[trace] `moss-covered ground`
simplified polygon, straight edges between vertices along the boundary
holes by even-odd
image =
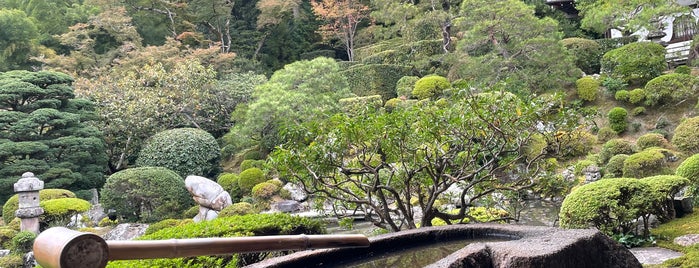
[[[680,246],[673,243],[673,240],[677,237],[688,234],[699,234],[699,211],[695,210],[694,212],[681,218],[678,218],[657,227],[650,232],[656,237],[657,245],[661,247],[683,252],[685,256],[675,259],[669,260],[660,265],[644,266],[645,267],[680,267],[684,268],[695,267],[699,267],[699,245],[687,247]]]

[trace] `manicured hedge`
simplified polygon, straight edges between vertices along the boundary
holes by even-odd
[[[240,188],[243,194],[249,194],[254,186],[267,180],[265,177],[264,173],[261,169],[257,168],[250,168],[240,173],[238,181],[239,188]]]
[[[431,75],[422,78],[416,81],[412,94],[415,97],[420,100],[431,98],[438,96],[445,90],[451,87],[451,83],[444,77],[436,75]]]
[[[601,61],[601,73],[620,78],[631,84],[643,85],[652,79],[660,75],[667,67],[665,60],[665,48],[659,44],[652,42],[634,42],[610,51],[604,54]]]
[[[664,166],[666,168],[666,157],[664,153],[666,150],[659,148],[651,148],[631,155],[624,161],[623,170],[623,177],[630,177],[640,178],[662,174]]]
[[[571,53],[575,58],[575,65],[587,74],[592,74],[599,73],[600,67],[600,61],[603,54],[599,43],[589,39],[579,38],[567,38],[560,41]]]
[[[598,80],[588,76],[580,78],[576,82],[577,94],[580,99],[591,102],[596,100],[600,85]]]
[[[39,191],[39,200],[43,201],[62,198],[75,198],[76,196],[73,192],[63,189],[44,189]],[[15,217],[15,211],[19,208],[18,201],[18,195],[14,194],[3,206],[3,219],[6,224],[12,221]]]
[[[341,72],[346,77],[352,92],[358,96],[363,96],[380,95],[384,102],[392,98],[397,97],[395,87],[398,80],[403,77],[411,74],[411,69],[405,66],[386,64],[357,64]]]
[[[645,99],[646,97],[645,105],[654,106],[661,104],[674,104],[687,99],[695,95],[697,80],[696,78],[690,75],[677,73],[672,73],[657,77],[649,81],[645,86]]]
[[[174,171],[183,178],[189,175],[194,175],[212,178],[216,177],[220,171],[219,163],[221,150],[217,142],[213,136],[204,130],[193,128],[182,128],[163,131],[156,134],[149,139],[140,152],[136,164],[141,167],[147,166],[158,167],[164,167]]]
[[[608,118],[610,125],[611,129],[615,131],[617,133],[621,133],[625,131],[626,131],[627,125],[627,117],[628,113],[627,110],[621,107],[615,107],[610,110],[608,114]]]
[[[629,155],[635,153],[636,151],[635,145],[626,140],[622,139],[612,139],[603,144],[601,151],[599,156],[600,164],[606,164],[609,159],[613,156],[619,154],[625,154]]]
[[[672,144],[680,150],[686,153],[694,154],[699,153],[699,117],[693,117],[685,120],[680,123],[675,130],[672,139]]]

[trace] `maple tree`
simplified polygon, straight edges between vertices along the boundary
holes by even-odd
[[[369,8],[355,0],[324,0],[320,1],[314,0],[310,3],[315,14],[327,24],[320,27],[320,33],[327,39],[333,35],[339,39],[343,44],[346,50],[349,61],[354,61],[354,50],[355,37],[358,26],[362,20],[369,17]]]

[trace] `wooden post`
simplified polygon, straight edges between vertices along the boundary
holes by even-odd
[[[47,268],[70,267],[105,267],[108,260],[125,260],[186,257],[218,255],[226,255],[237,253],[258,252],[288,250],[297,250],[346,247],[369,247],[369,239],[363,235],[290,235],[247,237],[213,238],[127,241],[105,241],[97,235],[75,231],[61,227],[55,227],[42,232],[36,239],[34,243],[34,254],[37,261],[41,266]]]

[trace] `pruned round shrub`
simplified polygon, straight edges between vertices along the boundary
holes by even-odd
[[[661,174],[662,170],[666,163],[665,156],[661,148],[651,148],[631,155],[624,161],[623,174],[624,177],[628,177],[641,178]]]
[[[597,137],[589,132],[580,130],[577,130],[569,133],[565,133],[559,132],[557,136],[558,146],[554,146],[559,149],[558,155],[567,158],[576,157],[585,155],[590,152],[595,144],[597,144]]]
[[[194,221],[191,219],[166,219],[149,225],[144,234],[144,235],[148,235],[156,232],[163,229],[168,228],[185,225],[186,224],[192,223]]]
[[[625,90],[618,90],[620,91],[616,91],[614,95],[615,100],[620,101],[628,101],[629,99],[629,95],[630,95],[629,91]]]
[[[346,78],[349,84],[349,87],[354,94],[358,96],[362,96],[381,95],[381,100],[384,101],[397,97],[396,92],[396,84],[401,78],[411,73],[411,68],[406,66],[391,64],[356,64],[341,72]]]
[[[625,154],[629,155],[635,153],[636,149],[632,143],[626,140],[622,139],[612,139],[603,144],[602,148],[599,155],[600,164],[606,164],[609,159],[613,156],[619,154]]]
[[[414,88],[412,94],[416,98],[421,100],[431,98],[439,95],[446,89],[450,88],[451,86],[450,82],[444,77],[436,75],[431,75],[422,78],[415,82]]]
[[[264,200],[268,199],[278,192],[280,187],[275,184],[267,182],[263,182],[256,185],[252,188],[252,197],[257,199],[260,200]]]
[[[685,74],[689,75],[690,73],[691,75],[691,68],[685,65],[680,65],[675,68],[674,73]]]
[[[659,147],[664,148],[668,147],[669,143],[664,137],[663,135],[656,133],[648,133],[639,137],[636,142],[637,147],[641,150],[644,150],[653,147]]]
[[[667,74],[655,78],[649,81],[645,86],[646,99],[645,104],[651,106],[655,106],[661,104],[665,104],[669,103],[673,104],[687,99],[695,94],[696,84],[696,78],[690,75],[675,73]]]
[[[255,213],[255,210],[252,204],[245,202],[238,202],[226,207],[219,213],[218,217],[228,217],[238,215],[245,215]]]
[[[39,200],[42,201],[61,198],[75,198],[76,196],[73,192],[63,189],[44,189],[39,191]],[[3,206],[3,219],[5,223],[10,223],[15,217],[15,211],[19,208],[18,199],[18,195],[15,195],[10,198],[6,202]]]
[[[646,111],[645,107],[635,107],[632,111],[632,115],[636,116],[641,115],[646,113]]]
[[[89,202],[78,198],[60,198],[58,199],[54,199],[41,201],[40,205],[44,210],[44,214],[41,215],[41,221],[46,223],[49,225],[64,225],[70,222],[70,217],[88,211],[92,205]]]
[[[599,73],[600,67],[600,61],[602,54],[601,46],[593,40],[581,38],[567,38],[560,41],[571,53],[575,58],[575,65],[587,74],[592,74]]]
[[[645,99],[646,95],[645,89],[637,88],[633,90],[632,90],[629,92],[628,101],[633,104],[636,104],[641,102]]]
[[[605,167],[605,177],[610,178],[621,177],[623,174],[624,161],[630,156],[626,154],[618,154],[613,156],[612,156]]]
[[[674,146],[680,150],[687,153],[694,154],[699,153],[699,117],[692,117],[694,118],[689,118],[681,122],[676,128],[673,136],[671,141]]]
[[[628,113],[625,108],[619,107],[614,107],[609,111],[608,115],[608,119],[610,124],[610,128],[616,132],[617,133],[621,133],[625,131],[627,127],[627,117]]]
[[[257,168],[262,169],[264,168],[265,160],[251,160],[247,159],[249,160],[243,160],[240,165],[240,170],[243,171],[254,167]]]
[[[135,164],[141,167],[149,166],[156,167],[164,167],[174,171],[182,177],[190,175],[194,175],[212,178],[216,176],[219,172],[220,147],[213,136],[204,130],[193,128],[180,128],[160,132],[149,138],[141,150]]]
[[[631,84],[642,85],[661,74],[666,69],[665,54],[665,49],[662,45],[652,42],[634,42],[613,50],[609,51],[602,56],[601,63],[601,73],[611,75],[609,76],[618,77]]]
[[[402,76],[396,83],[396,92],[398,97],[412,98],[412,93],[415,84],[420,78],[416,76]]]
[[[239,175],[231,173],[222,173],[217,179],[217,183],[226,191],[230,194],[231,198],[235,201],[239,200],[243,196],[238,183],[239,179]]]
[[[12,229],[14,228],[4,227],[0,227],[0,246],[5,249],[10,248],[12,239],[19,231]]]
[[[628,85],[624,80],[618,78],[606,76],[602,79],[602,86],[606,87],[608,92],[613,92],[611,93],[617,92],[621,90],[625,90],[626,89]]]
[[[561,228],[587,228],[593,226],[608,235],[629,232],[635,220],[647,213],[652,200],[649,196],[650,190],[646,184],[637,179],[629,178],[612,178],[600,180],[581,186],[569,194],[562,203],[559,215]]]
[[[599,142],[605,142],[618,137],[618,134],[613,130],[609,127],[603,127],[599,129],[597,134],[597,138]]]
[[[653,209],[652,214],[656,215],[662,223],[675,217],[675,211],[673,201],[675,195],[683,188],[689,184],[689,180],[681,176],[671,175],[659,175],[655,176],[642,178],[641,181],[647,184],[651,191],[652,196],[655,200],[651,203]]]
[[[251,193],[253,187],[258,184],[267,181],[262,170],[258,168],[250,168],[240,173],[238,181],[239,188],[240,188],[243,194]]]
[[[677,167],[675,175],[681,176],[690,180],[692,184],[696,185],[699,184],[699,153],[691,156],[686,159]]]
[[[185,187],[184,180],[175,172],[163,167],[139,167],[123,170],[115,173],[110,176],[101,191],[100,203],[107,209],[115,209],[116,213],[130,221],[149,222],[154,222],[169,218],[178,218],[183,212],[191,207],[193,203],[192,199]]]
[[[402,99],[398,98],[393,98],[385,102],[384,107],[386,110],[386,111],[390,112],[397,108],[403,101]]]
[[[15,235],[12,239],[11,247],[10,249],[12,253],[19,254],[23,254],[31,251],[34,241],[37,236],[34,232],[28,231],[21,231]]]
[[[598,80],[588,76],[580,78],[576,82],[577,94],[580,99],[591,102],[596,100],[598,91],[600,84]]]

